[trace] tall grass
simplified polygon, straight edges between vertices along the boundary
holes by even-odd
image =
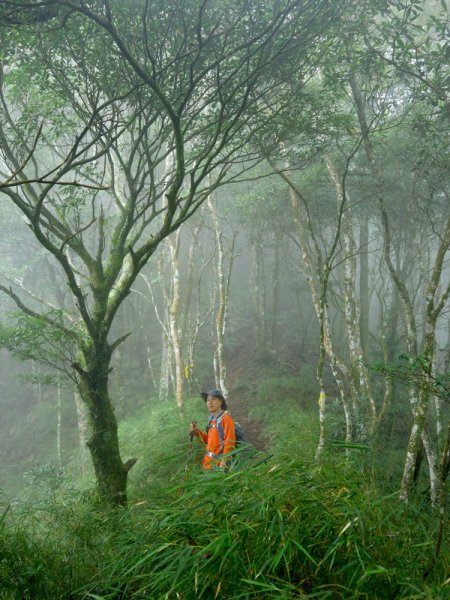
[[[434,541],[430,517],[412,505],[400,511],[396,496],[373,499],[368,488],[348,465],[337,470],[335,464],[313,474],[301,461],[280,456],[280,460],[272,465],[262,464],[245,472],[192,476],[176,489],[180,497],[167,507],[137,507],[125,533],[120,536],[120,551],[103,563],[99,578],[87,586],[84,591],[105,598],[294,598],[305,597],[336,598],[426,598],[428,593],[421,579]],[[430,588],[429,597],[444,597],[443,580],[448,564],[443,560],[435,568],[435,585]]]
[[[396,496],[375,497],[367,481],[349,464],[331,463],[315,470],[298,460],[279,454],[274,461],[228,473],[199,473],[194,469],[168,491],[169,503],[137,501],[126,510],[103,512],[85,500],[54,504],[38,514],[16,514],[13,521],[2,529],[1,577],[10,583],[2,588],[2,598],[98,598],[106,599],[145,598],[227,598],[249,599],[260,598],[370,598],[448,598],[448,555],[443,555],[435,566],[428,585],[423,583],[423,575],[433,547],[433,520],[424,510],[413,505],[400,508]]]
[[[342,455],[328,455],[319,466],[312,461],[316,433],[312,413],[285,398],[268,406],[262,394],[254,411],[272,437],[271,456],[262,452],[227,474],[199,470],[197,450],[190,451],[185,430],[190,417],[201,419],[204,409],[203,402],[189,404],[185,421],[181,423],[173,408],[160,406],[124,423],[120,431],[124,456],[139,456],[139,461],[130,476],[129,508],[107,512],[95,503],[93,496],[71,481],[37,503],[19,506],[5,514],[0,526],[0,596],[1,600],[78,599],[116,600],[135,599],[279,599],[310,598],[329,599],[414,599],[418,600],[445,599],[450,597],[449,539],[427,579],[423,579],[433,557],[435,520],[427,506],[414,501],[407,506],[400,505],[396,493],[382,494],[363,450],[354,450],[350,459]]]

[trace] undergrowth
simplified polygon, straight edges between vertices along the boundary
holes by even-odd
[[[286,599],[303,598],[338,599],[408,599],[425,600],[450,598],[448,538],[437,561],[433,562],[436,520],[427,503],[414,500],[407,506],[400,504],[396,493],[382,494],[363,450],[327,455],[319,466],[312,460],[315,431],[311,412],[285,400],[268,405],[261,401],[253,413],[264,423],[272,441],[267,453],[255,453],[249,462],[225,474],[219,472],[203,473],[198,467],[197,449],[189,450],[185,426],[192,416],[202,418],[204,406],[194,401],[188,406],[186,423],[180,423],[173,408],[158,407],[127,421],[121,428],[122,447],[127,455],[140,457],[130,479],[129,508],[111,511],[98,506],[92,493],[72,481],[32,504],[20,504],[5,512],[0,529],[0,596],[1,600],[78,599],[116,600],[135,599]]]

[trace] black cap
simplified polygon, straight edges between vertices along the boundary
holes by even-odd
[[[208,396],[210,396],[218,398],[222,401],[221,408],[223,410],[227,410],[227,404],[223,395],[220,390],[216,389],[212,389],[206,392],[201,392],[201,396],[206,403],[206,401]]]

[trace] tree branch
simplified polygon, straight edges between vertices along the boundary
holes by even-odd
[[[62,331],[69,337],[74,340],[78,342],[79,340],[78,335],[73,331],[69,329],[60,323],[51,319],[47,315],[40,313],[36,312],[24,304],[16,294],[12,290],[12,288],[7,288],[0,284],[0,290],[11,298],[16,304],[20,310],[29,316],[38,319],[43,320],[49,325],[58,329]]]

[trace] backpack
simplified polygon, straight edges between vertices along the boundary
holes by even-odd
[[[223,451],[224,439],[224,430],[221,424],[222,419],[226,413],[222,413],[217,419],[215,425],[207,424],[206,431],[207,431],[212,427],[217,427],[221,448],[220,453],[221,455]],[[235,449],[237,450],[242,443],[245,442],[245,438],[244,431],[242,427],[238,422],[234,421],[235,429]]]
[[[239,423],[235,421],[234,423],[235,425],[235,440],[236,446],[238,446],[242,443],[245,442],[245,436],[243,428]]]

